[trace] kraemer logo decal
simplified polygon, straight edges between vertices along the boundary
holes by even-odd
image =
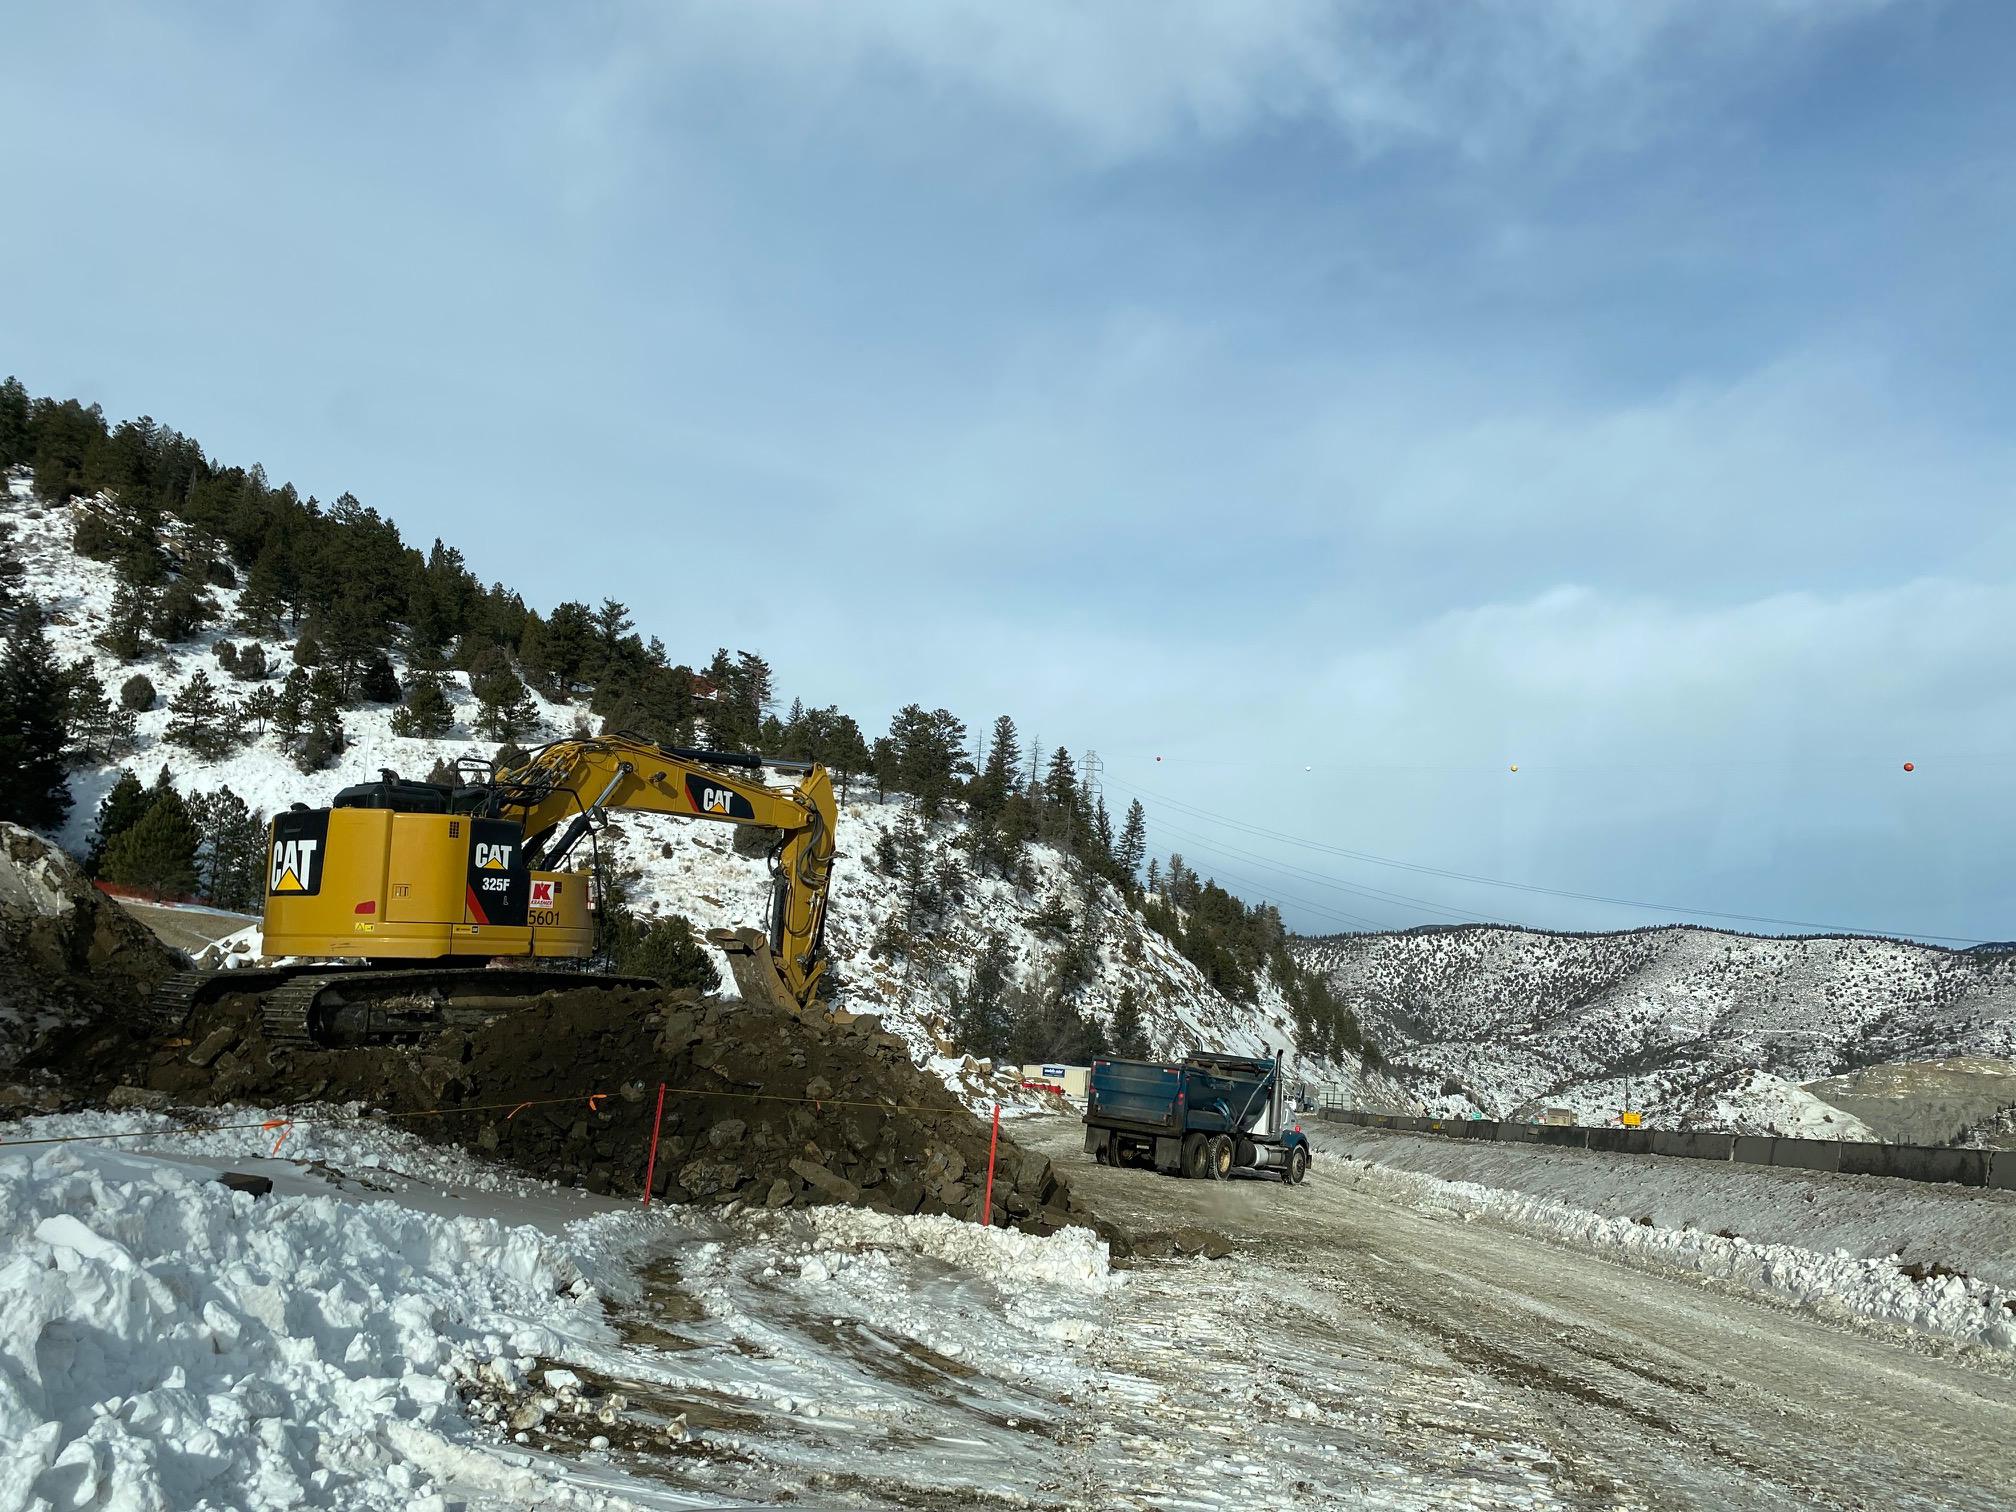
[[[531,906],[535,908],[550,908],[554,906],[555,898],[555,883],[550,880],[534,880],[531,885]]]

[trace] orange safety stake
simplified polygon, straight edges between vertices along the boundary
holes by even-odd
[[[666,1084],[660,1082],[650,1144],[643,1198],[643,1204],[647,1209],[651,1202],[653,1181],[655,1173],[655,1160],[659,1141]]]
[[[281,1147],[291,1130],[291,1120],[283,1119],[270,1119],[259,1125],[263,1131],[281,1130],[273,1145],[271,1154],[277,1156]]]
[[[601,1102],[606,1101],[608,1094],[590,1094],[587,1098],[587,1105],[590,1113],[599,1113]]]
[[[519,1104],[510,1111],[507,1115],[507,1121],[514,1119],[517,1113],[534,1105],[530,1100]]]
[[[999,1127],[1000,1107],[997,1101],[993,1109],[988,1168],[980,1220],[984,1226],[991,1226],[991,1193],[994,1179]]]

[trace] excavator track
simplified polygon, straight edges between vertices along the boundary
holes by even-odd
[[[524,1006],[546,992],[622,988],[655,989],[661,984],[650,978],[583,973],[546,968],[305,966],[215,972],[179,972],[163,982],[150,1001],[148,1015],[157,1033],[172,1033],[185,1027],[198,1007],[226,996],[256,994],[265,1036],[274,1046],[309,1047],[379,1043],[415,1039],[462,1021],[476,1022]]]

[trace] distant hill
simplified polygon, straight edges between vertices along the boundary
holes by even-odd
[[[1865,936],[1758,937],[1684,926],[1571,935],[1495,925],[1298,940],[1296,957],[1319,973],[1385,1047],[1391,1073],[1436,1111],[1510,1114],[1544,1105],[1571,1106],[1587,1121],[1614,1120],[1626,1097],[1670,1123],[1774,1124],[1827,1117],[1797,1085],[1884,1063],[1963,1056],[2016,1057],[2016,952],[2007,948],[1958,951]],[[1756,1113],[1767,1102],[1777,1116]]]

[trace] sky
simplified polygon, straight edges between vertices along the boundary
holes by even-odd
[[[438,534],[537,606],[614,596],[688,661],[724,645],[763,651],[786,697],[841,705],[872,729],[910,700],[1097,756],[1109,805],[1142,798],[1155,842],[1312,932],[1482,918],[1577,929],[1735,916],[1963,939],[2016,939],[2016,431],[2015,7],[1926,0],[1359,0],[686,4],[10,5],[1,23],[0,370],[123,417],[143,412],[325,500],[349,489],[423,545]]]

